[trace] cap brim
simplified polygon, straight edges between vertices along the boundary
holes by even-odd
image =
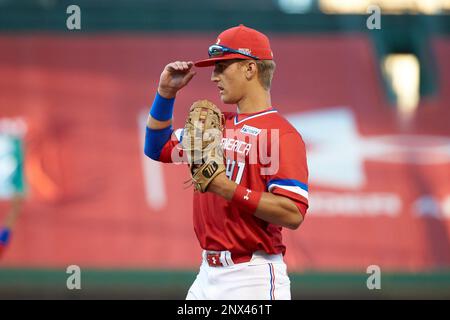
[[[221,61],[235,59],[242,59],[240,60],[252,59],[249,57],[247,57],[243,55],[232,53],[234,54],[230,54],[219,57],[204,59],[206,60],[201,60],[194,63],[195,66],[198,67],[207,67],[215,65],[216,62]]]

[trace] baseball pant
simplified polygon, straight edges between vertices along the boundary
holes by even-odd
[[[206,251],[203,252],[203,259],[199,273],[196,279],[190,288],[185,300],[291,300],[290,283],[286,265],[281,254],[277,255],[269,255],[262,252],[255,252],[249,262],[220,266],[210,266],[206,258]],[[221,251],[221,257],[229,256],[224,261],[230,261],[230,254],[226,251]]]

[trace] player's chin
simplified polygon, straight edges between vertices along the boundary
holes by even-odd
[[[220,92],[220,97],[221,101],[225,104],[233,104],[237,103],[237,99],[233,99],[235,98],[228,96],[230,95],[225,94],[222,92],[221,94]]]

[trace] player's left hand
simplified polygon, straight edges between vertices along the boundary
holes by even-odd
[[[223,134],[223,116],[221,110],[211,102],[207,100],[198,100],[192,105],[187,119],[185,124],[182,142],[183,150],[186,152],[192,176],[192,181],[196,190],[205,193],[211,181],[221,173],[225,171],[223,152],[221,148],[221,142]]]

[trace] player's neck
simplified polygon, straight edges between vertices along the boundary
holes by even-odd
[[[245,96],[239,101],[237,105],[239,114],[244,113],[256,113],[264,110],[271,107],[271,101],[270,92],[265,90],[261,90],[257,91],[253,91],[249,94]]]

